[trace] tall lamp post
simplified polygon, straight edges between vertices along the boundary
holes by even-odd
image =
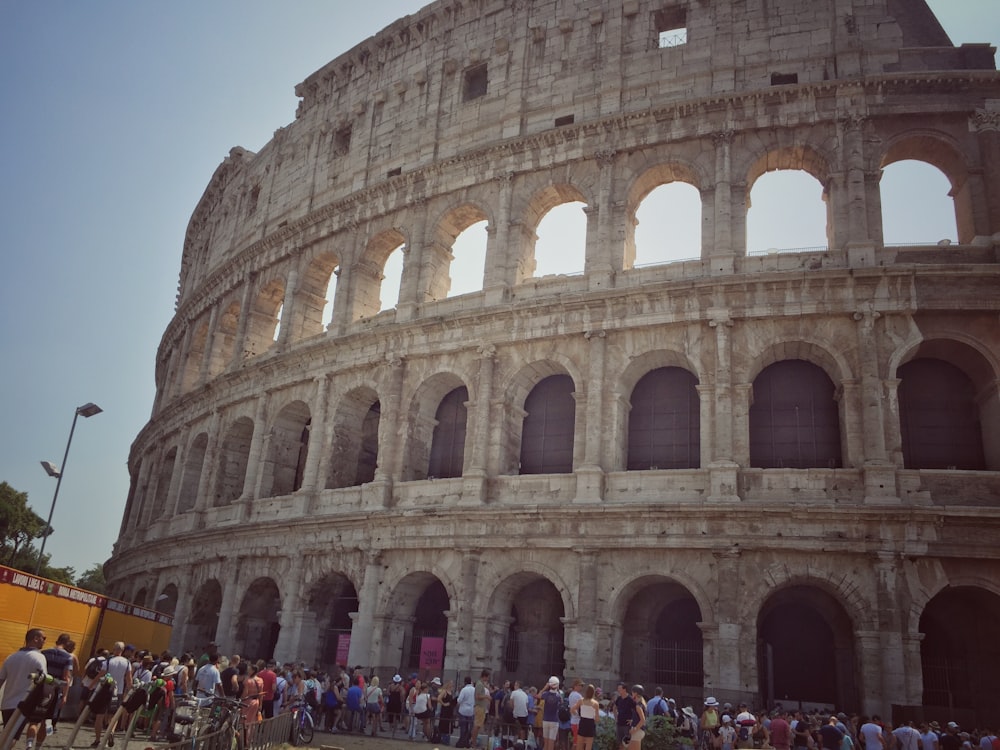
[[[61,468],[54,466],[50,461],[42,461],[41,465],[49,475],[58,478],[45,529],[47,533],[43,536],[34,573],[35,577],[39,575],[46,543],[50,531],[54,510],[58,496],[61,483],[64,473],[67,459],[75,428],[77,417],[82,416],[88,418],[102,412],[101,408],[92,402],[87,403],[76,408],[67,443]]]

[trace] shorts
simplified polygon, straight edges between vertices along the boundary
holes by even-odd
[[[556,740],[558,736],[559,726],[559,721],[543,721],[542,723],[543,739]]]
[[[631,739],[630,746],[635,743],[637,747],[641,746],[641,742],[645,735],[645,731],[642,729],[634,729],[631,733]]]
[[[519,726],[524,727],[529,727],[529,717],[524,716],[522,717],[514,717],[515,721]]]
[[[485,724],[486,712],[485,708],[477,704],[474,709],[474,724],[477,726],[482,726]]]
[[[592,718],[581,717],[578,727],[578,737],[593,738],[596,734],[596,721]]]

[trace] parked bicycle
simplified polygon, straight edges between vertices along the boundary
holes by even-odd
[[[293,745],[300,746],[307,746],[312,742],[314,733],[314,721],[311,710],[305,702],[301,701],[297,701],[289,706],[293,716],[291,741]]]

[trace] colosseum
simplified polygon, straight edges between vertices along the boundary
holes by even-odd
[[[1000,114],[1000,80],[989,44],[953,45],[924,0],[575,0],[438,0],[356,45],[298,84],[299,111],[258,153],[234,147],[212,176],[186,231],[175,312],[158,348],[154,409],[128,456],[131,486],[118,541],[106,569],[111,594],[172,615],[174,650],[216,642],[228,653],[462,677],[483,667],[532,682],[553,674],[596,682],[641,681],[697,707],[704,697],[943,717],[974,723],[996,718],[1000,699]],[[747,252],[749,193],[758,179],[776,170],[798,170],[822,186],[826,247]],[[883,238],[882,170],[905,159],[933,165],[949,182],[958,241],[893,246]],[[698,257],[649,263],[637,255],[637,212],[655,189],[673,183],[692,188],[700,204]],[[581,246],[559,249],[560,273],[538,273],[537,229],[550,210],[582,204]],[[459,237],[472,227],[482,239],[476,283],[458,290]],[[398,291],[387,280],[386,263],[401,258]]]

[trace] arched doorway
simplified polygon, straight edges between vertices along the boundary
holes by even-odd
[[[955,718],[963,724],[985,726],[984,722],[997,722],[1000,703],[1000,641],[997,637],[997,624],[1000,620],[1000,596],[972,585],[945,588],[926,605],[919,622],[919,630],[924,636],[921,645],[921,661],[923,677],[923,705],[948,709],[940,714]],[[976,715],[959,718],[955,711],[971,711]]]
[[[704,683],[702,634],[698,624],[701,620],[701,610],[696,600],[684,586],[676,582],[651,576],[647,581],[641,581],[626,609],[624,617],[621,662],[621,677],[628,683],[654,684],[663,687],[666,695],[680,695],[690,693],[690,688],[700,688]]]
[[[787,706],[797,703],[833,705],[848,710],[858,710],[858,694],[855,677],[855,647],[852,623],[841,603],[827,592],[810,585],[793,585],[777,591],[766,600],[758,616],[758,668],[761,698],[768,707],[779,701]]]
[[[315,658],[319,664],[328,667],[338,664],[348,665],[348,652],[352,630],[352,620],[349,613],[358,611],[359,604],[356,589],[349,579],[342,574],[329,574],[318,581],[311,590],[307,607],[315,616],[318,633]]]
[[[195,594],[192,603],[188,620],[188,627],[184,645],[189,644],[200,647],[215,640],[222,600],[222,589],[218,581],[214,579],[210,579],[201,585]]]
[[[564,627],[565,607],[561,593],[551,581],[537,573],[520,572],[507,578],[495,590],[489,607],[488,642],[487,651],[491,659],[499,659],[502,673],[512,680],[517,679],[524,684],[544,684],[550,675],[563,675],[566,666]]]
[[[237,652],[252,660],[272,658],[280,627],[278,620],[281,609],[280,593],[274,581],[269,578],[258,578],[249,586],[240,606],[236,628],[235,643]]]

